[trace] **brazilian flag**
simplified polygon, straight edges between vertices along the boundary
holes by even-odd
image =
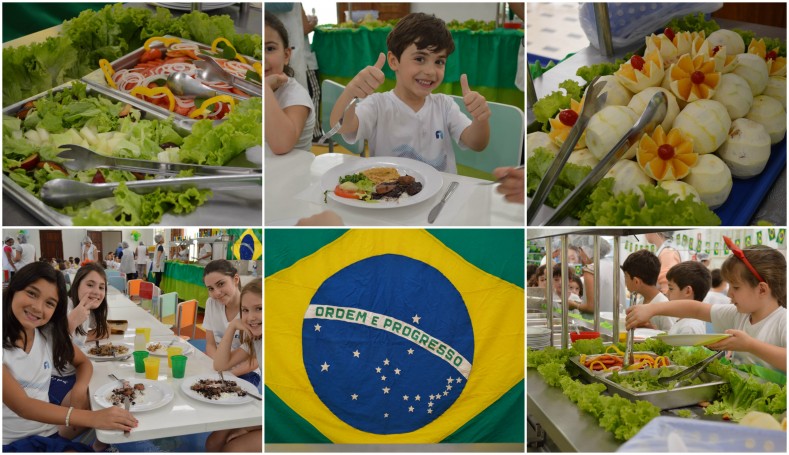
[[[266,230],[265,273],[265,443],[292,443],[395,444],[406,443],[524,443],[524,230],[483,229],[421,230],[417,229],[287,230]]]

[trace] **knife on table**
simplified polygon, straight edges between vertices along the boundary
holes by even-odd
[[[454,193],[459,184],[458,182],[452,182],[444,195],[440,201],[429,213],[428,217],[428,221],[431,225],[435,221],[449,197]]]

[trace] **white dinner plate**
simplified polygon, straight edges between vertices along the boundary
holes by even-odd
[[[181,384],[181,391],[187,396],[193,399],[206,403],[220,405],[235,405],[247,403],[255,400],[248,396],[240,396],[226,397],[215,400],[206,398],[201,394],[195,391],[191,390],[191,386],[201,379],[219,380],[219,374],[202,374],[184,378]],[[234,381],[247,392],[258,395],[258,390],[253,384],[245,380],[236,377],[229,373],[224,373],[225,380],[230,381]]]
[[[138,383],[142,383],[145,387],[144,392],[141,397],[135,399],[135,404],[130,405],[130,412],[140,412],[154,410],[166,405],[174,398],[174,392],[171,386],[165,382],[134,378],[125,378],[133,386]],[[112,381],[100,387],[94,394],[94,398],[99,406],[105,408],[112,406],[110,398],[113,389],[121,387],[119,381]]]
[[[730,334],[689,334],[687,335],[658,335],[656,338],[672,346],[699,346],[708,345],[724,339],[730,337]]]
[[[321,177],[321,190],[328,190],[327,197],[339,203],[350,206],[371,209],[386,209],[409,206],[420,203],[427,200],[440,191],[443,185],[443,179],[440,173],[436,169],[429,165],[413,159],[396,157],[382,157],[378,158],[367,158],[345,162],[330,169]],[[413,196],[406,196],[394,201],[381,201],[369,202],[336,196],[333,191],[339,182],[339,178],[346,175],[355,174],[368,169],[378,167],[391,167],[396,169],[400,175],[410,175],[423,185],[422,191]]]
[[[102,346],[109,344],[111,344],[114,346],[122,346],[127,348],[127,351],[124,353],[117,353],[115,357],[120,358],[131,356],[134,350],[134,346],[132,344],[115,342],[110,342],[105,340],[99,344]],[[89,359],[94,360],[112,360],[114,356],[102,356],[91,354],[89,352],[91,348],[95,347],[95,342],[87,342],[82,350]]]
[[[643,341],[649,338],[658,337],[665,334],[665,331],[655,329],[643,328],[636,328],[634,331],[634,341]]]
[[[170,341],[154,341],[156,342],[151,342],[146,345],[146,349],[150,355],[163,357],[167,357],[167,347]],[[188,343],[176,341],[173,345],[173,347],[182,347],[182,355],[187,355],[191,354],[193,350],[193,346]],[[149,350],[148,347],[149,346],[156,344],[156,343],[160,344],[160,349],[153,351]]]

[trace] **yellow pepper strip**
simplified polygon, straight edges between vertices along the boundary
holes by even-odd
[[[133,97],[139,94],[146,96],[154,96],[160,94],[166,94],[168,98],[169,102],[169,110],[174,112],[175,106],[175,99],[173,94],[168,87],[160,87],[150,88],[142,86],[136,86],[130,92]]]
[[[192,111],[189,115],[190,118],[195,118],[205,114],[208,108],[212,105],[220,102],[224,102],[229,103],[232,108],[235,104],[233,98],[227,95],[220,95],[208,99],[202,103],[201,107]]]
[[[109,86],[115,89],[118,88],[114,81],[113,82],[112,76],[115,72],[108,60],[104,59],[100,59],[99,64],[102,71]]]
[[[262,77],[263,73],[262,70],[262,66],[260,62],[254,62],[252,66],[255,71]]]
[[[655,366],[658,367],[663,366],[667,366],[669,365],[668,358],[664,356],[660,356],[655,359]]]
[[[225,43],[225,44],[236,52],[236,58],[242,63],[247,63],[246,59],[242,56],[226,38],[222,37],[218,37],[212,42],[211,49],[213,53],[216,53],[218,45],[221,42]]]
[[[585,363],[585,362],[587,355],[585,354],[581,354],[579,361],[581,364]]]
[[[616,354],[620,355],[624,355],[624,351],[623,353],[617,346],[612,344],[606,348],[605,353],[609,353],[609,349],[613,349]]]
[[[602,370],[603,371],[608,371],[608,367],[601,361],[595,360],[590,364],[588,368],[591,370],[596,371],[593,367],[597,364],[601,365],[603,367]]]
[[[632,365],[627,368],[627,370],[638,370],[643,368],[644,366],[648,365],[648,362],[644,361]]]
[[[144,46],[145,51],[150,50],[150,46],[153,42],[158,41],[162,42],[166,48],[173,44],[181,42],[181,39],[174,37],[170,38],[164,37],[152,37],[145,41]]]

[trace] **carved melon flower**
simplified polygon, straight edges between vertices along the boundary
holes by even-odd
[[[768,73],[770,77],[777,76],[786,76],[786,71],[787,61],[785,57],[780,57],[779,54],[780,49],[778,47],[773,49],[768,52],[766,49],[766,45],[763,39],[752,39],[752,40],[748,47],[748,53],[757,55],[765,59],[768,67]]]
[[[571,99],[570,109],[561,110],[554,118],[548,119],[552,129],[548,134],[552,141],[560,147],[566,140],[570,131],[575,124],[580,114],[583,104],[585,98],[581,98],[581,103]],[[585,148],[585,131],[574,148],[575,150]]]
[[[720,82],[720,73],[715,71],[715,62],[711,60],[705,59],[704,55],[698,55],[692,59],[689,53],[681,57],[677,63],[672,65],[669,71],[670,83],[670,87],[673,93],[684,101],[691,102],[701,99],[710,99],[713,95]]]
[[[695,166],[698,160],[698,154],[693,151],[693,139],[684,135],[679,129],[672,129],[666,136],[662,126],[658,126],[652,134],[644,134],[639,142],[637,154],[637,162],[647,175],[659,181],[676,180],[683,178],[688,175],[691,167]]]
[[[665,72],[661,55],[657,48],[644,54],[644,58],[635,54],[630,60],[622,64],[614,74],[618,82],[633,93],[638,93],[646,88],[660,85],[664,76]]]

